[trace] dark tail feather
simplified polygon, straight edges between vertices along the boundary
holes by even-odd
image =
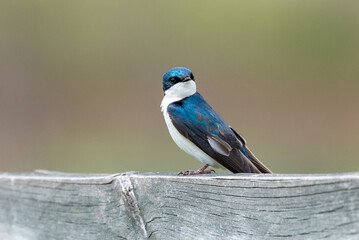
[[[261,173],[271,173],[273,172],[262,163],[258,160],[258,159],[249,149],[246,145],[246,143],[245,139],[240,136],[233,128],[231,128],[232,130],[235,134],[240,142],[242,143],[249,158],[249,159],[253,164],[259,171]]]
[[[268,168],[256,158],[256,156],[251,152],[247,146],[244,146],[245,150],[246,148],[246,152],[248,155],[250,160],[256,167],[261,173],[272,173],[272,171]]]

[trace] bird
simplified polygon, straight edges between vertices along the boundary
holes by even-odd
[[[202,168],[195,170],[182,171],[178,174],[186,175],[207,174],[214,172],[214,170],[207,170],[208,166],[225,169],[233,173],[272,173],[270,169],[260,162],[256,156],[251,152],[247,146],[246,140],[237,133],[232,127],[228,125],[197,91],[195,78],[191,70],[183,67],[174,67],[164,74],[162,80],[164,95],[163,99],[161,103],[161,107],[168,130],[172,138],[178,147],[204,164]]]

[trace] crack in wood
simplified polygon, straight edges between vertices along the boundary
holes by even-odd
[[[121,194],[123,200],[125,204],[126,212],[128,216],[132,218],[143,234],[144,238],[147,238],[147,230],[140,212],[140,210],[138,202],[134,192],[134,188],[130,178],[126,175],[121,175],[123,176],[117,177],[117,180],[120,186]]]

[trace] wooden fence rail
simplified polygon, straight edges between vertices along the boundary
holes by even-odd
[[[0,240],[29,240],[72,239],[76,240],[111,239],[270,239],[359,239],[359,173],[300,175],[285,175],[279,174],[263,175],[241,174],[214,174],[199,176],[178,176],[174,174],[140,174],[131,172],[112,175],[96,174],[70,174],[41,171],[31,173],[0,173]]]

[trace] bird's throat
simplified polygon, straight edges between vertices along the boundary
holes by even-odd
[[[161,110],[163,111],[167,108],[169,104],[179,101],[196,93],[196,83],[192,80],[184,82],[180,82],[172,86],[172,87],[165,91],[165,95],[162,101],[161,106]]]

